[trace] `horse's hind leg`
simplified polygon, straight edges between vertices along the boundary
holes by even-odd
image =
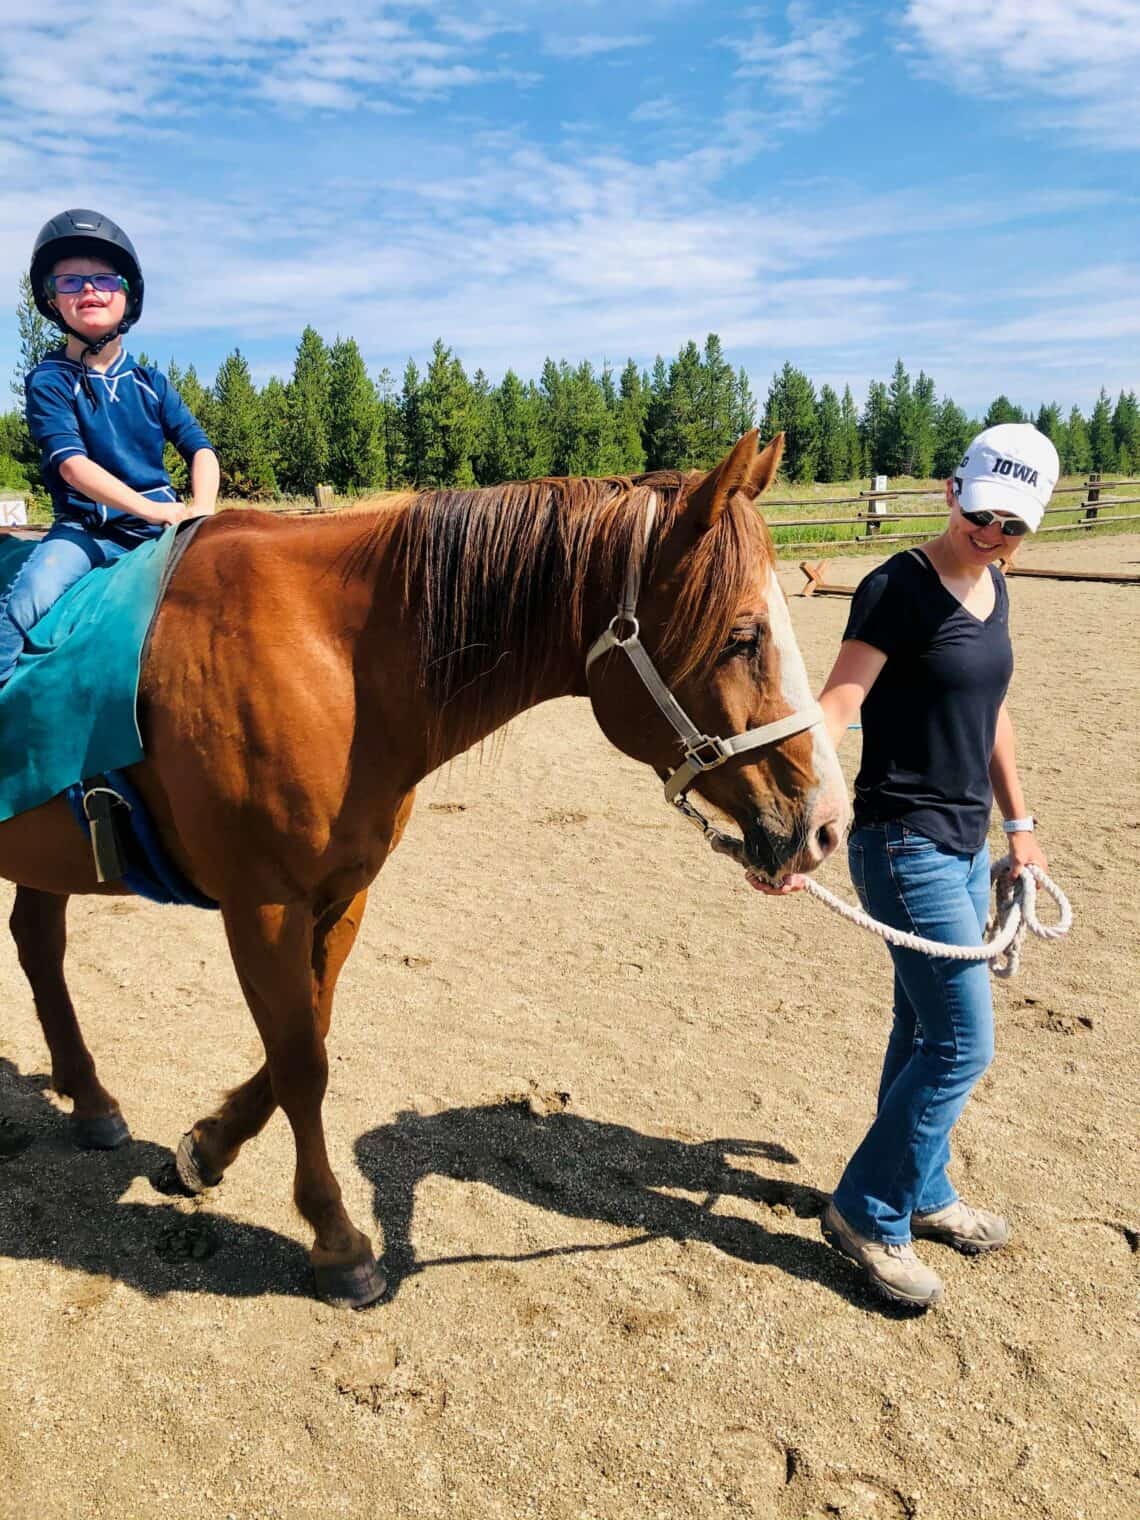
[[[73,1102],[71,1124],[74,1141],[84,1148],[111,1149],[124,1143],[131,1137],[116,1100],[99,1082],[92,1056],[85,1045],[64,976],[67,897],[18,886],[9,922],[21,965],[31,986],[37,1014],[51,1055],[53,1089]]]

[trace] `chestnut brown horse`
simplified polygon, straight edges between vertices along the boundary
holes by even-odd
[[[264,1045],[266,1062],[185,1135],[176,1156],[181,1183],[194,1190],[215,1183],[280,1105],[296,1137],[295,1203],[316,1236],[311,1254],[319,1292],[330,1301],[362,1307],[385,1291],[369,1239],[349,1219],[326,1153],[322,1114],[334,986],[360,926],[367,889],[404,832],[420,779],[527,708],[562,695],[588,696],[601,729],[618,748],[667,776],[684,811],[690,784],[739,827],[738,858],[767,879],[816,866],[838,841],[847,805],[835,754],[817,717],[773,568],[772,542],[753,503],[777,471],[782,437],[760,452],[752,432],[707,476],[664,473],[627,480],[553,479],[479,490],[434,492],[319,519],[284,519],[252,511],[228,511],[205,523],[177,568],[155,623],[140,690],[147,758],[130,772],[176,865],[201,891],[217,900],[240,983]],[[63,978],[68,895],[100,891],[86,843],[62,798],[0,824],[0,874],[18,884],[11,926],[48,1044],[55,1090],[71,1099],[77,1141],[106,1147],[130,1138],[115,1098],[100,1084]],[[664,700],[634,660],[634,644],[669,685]],[[680,745],[669,701],[699,736]]]

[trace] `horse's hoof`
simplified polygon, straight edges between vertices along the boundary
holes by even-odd
[[[370,1257],[367,1261],[350,1266],[332,1265],[313,1265],[318,1296],[325,1302],[338,1308],[363,1309],[376,1302],[384,1296],[388,1287],[387,1279],[378,1262]]]
[[[73,1143],[79,1148],[89,1150],[113,1150],[129,1142],[131,1138],[129,1128],[121,1113],[117,1110],[107,1114],[91,1117],[72,1115],[70,1122]]]
[[[187,1193],[196,1195],[216,1186],[221,1182],[223,1173],[212,1173],[206,1166],[190,1131],[182,1136],[175,1155],[175,1168],[178,1180]]]

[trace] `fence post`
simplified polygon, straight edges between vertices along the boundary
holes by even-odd
[[[885,504],[876,498],[868,501],[866,519],[867,538],[879,533],[881,526],[874,518],[885,513],[887,509]],[[888,478],[884,475],[876,475],[871,478],[871,494],[885,491],[888,486]]]
[[[330,485],[319,484],[315,487],[314,496],[314,506],[316,511],[321,512],[333,510],[333,491]]]
[[[1090,471],[1088,482],[1087,496],[1083,521],[1095,521],[1098,516],[1098,505],[1100,498],[1100,491],[1101,473],[1097,471]]]

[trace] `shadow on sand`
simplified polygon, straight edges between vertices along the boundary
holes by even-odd
[[[745,1263],[775,1267],[792,1277],[816,1281],[850,1301],[878,1306],[846,1263],[821,1241],[778,1228],[781,1217],[818,1218],[830,1195],[790,1180],[760,1175],[732,1159],[756,1158],[783,1166],[794,1165],[798,1158],[776,1141],[721,1139],[696,1142],[644,1134],[623,1125],[596,1121],[567,1111],[565,1095],[534,1093],[428,1115],[404,1110],[393,1123],[364,1134],[355,1145],[357,1163],[374,1188],[376,1218],[383,1233],[385,1266],[393,1295],[408,1277],[433,1268],[471,1263],[522,1261],[582,1253],[630,1249],[659,1238],[704,1242]],[[485,1184],[535,1207],[570,1218],[601,1222],[636,1234],[608,1243],[568,1244],[530,1252],[488,1252],[418,1260],[411,1241],[415,1191],[420,1180],[433,1175]],[[764,1207],[773,1227],[742,1215],[714,1211],[724,1198]],[[674,1195],[678,1192],[704,1195],[697,1200]]]
[[[818,1282],[845,1299],[890,1314],[898,1313],[868,1293],[857,1273],[821,1241],[779,1227],[782,1218],[816,1219],[829,1195],[786,1178],[762,1175],[739,1162],[754,1159],[784,1167],[797,1164],[797,1156],[775,1141],[724,1138],[696,1141],[648,1135],[621,1124],[601,1122],[569,1112],[565,1095],[531,1093],[428,1115],[408,1110],[356,1140],[355,1159],[372,1189],[391,1298],[408,1278],[429,1269],[633,1249],[659,1238],[703,1242],[746,1264],[774,1267],[792,1277]],[[52,1261],[72,1270],[120,1281],[153,1298],[180,1290],[234,1297],[313,1295],[308,1253],[297,1241],[220,1213],[223,1192],[207,1194],[201,1206],[160,1201],[168,1187],[173,1153],[166,1147],[139,1139],[113,1152],[79,1152],[72,1146],[66,1118],[46,1099],[47,1076],[22,1073],[0,1058],[0,1253],[13,1260]],[[626,1233],[614,1241],[569,1243],[529,1252],[490,1251],[417,1260],[412,1242],[416,1187],[431,1175],[480,1183],[549,1213],[606,1224]],[[138,1177],[151,1183],[142,1202],[125,1199]],[[724,1199],[741,1201],[753,1216],[716,1210]]]
[[[168,1148],[137,1139],[113,1152],[82,1152],[72,1146],[66,1117],[47,1100],[48,1078],[42,1074],[21,1075],[9,1060],[0,1061],[0,1185],[0,1254],[14,1260],[52,1261],[70,1269],[123,1282],[152,1298],[180,1290],[243,1298],[263,1295],[312,1296],[312,1280],[307,1253],[300,1244],[273,1231],[229,1219],[217,1209],[218,1197],[209,1195],[204,1207],[163,1202],[154,1186],[147,1190],[154,1201],[123,1201],[137,1178],[164,1179],[174,1159]]]

